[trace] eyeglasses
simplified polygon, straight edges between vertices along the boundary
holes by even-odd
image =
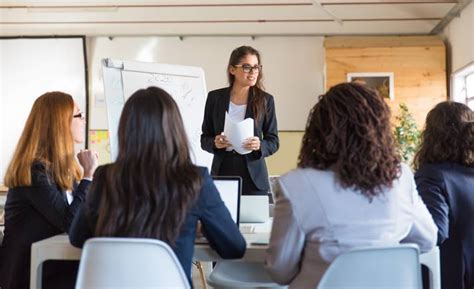
[[[85,119],[85,115],[86,116],[84,112],[80,112],[78,113],[74,115],[73,114],[73,118],[76,118]]]
[[[256,66],[252,66],[249,64],[241,64],[237,65],[232,65],[235,67],[241,67],[243,71],[243,72],[247,73],[254,72],[260,72],[262,70],[263,66],[259,64],[255,65]]]

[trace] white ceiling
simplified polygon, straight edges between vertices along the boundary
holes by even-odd
[[[402,0],[242,0],[177,0],[173,1],[153,0],[81,0],[63,0],[45,1],[41,0],[19,1],[0,0],[0,36],[41,35],[86,35],[90,36],[103,35],[107,36],[128,35],[247,35],[255,36],[264,35],[366,35],[395,34],[429,34],[459,2],[454,0],[438,0],[424,1]]]

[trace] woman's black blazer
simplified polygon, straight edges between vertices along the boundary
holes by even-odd
[[[79,184],[74,187],[73,193],[74,199],[69,205],[65,193],[58,187],[43,163],[35,162],[31,169],[32,186],[18,187],[9,189],[5,206],[5,235],[0,250],[0,287],[6,289],[29,289],[30,271],[30,255],[32,243],[63,233],[68,232],[74,216],[78,211],[85,199],[86,192],[90,184],[89,180],[81,180]]]
[[[246,248],[246,242],[239,230],[238,226],[233,220],[227,208],[221,198],[213,181],[208,172],[207,168],[199,167],[198,168],[202,177],[202,186],[198,197],[195,204],[187,210],[185,219],[178,237],[174,244],[170,244],[188,278],[189,283],[192,285],[191,276],[191,265],[194,253],[194,245],[198,220],[201,222],[203,234],[206,236],[210,246],[224,259],[235,259],[240,258],[244,255]],[[98,220],[101,202],[103,197],[102,192],[105,185],[104,180],[110,165],[106,165],[98,168],[95,173],[94,178],[94,185],[88,195],[86,203],[79,211],[71,226],[69,237],[72,245],[78,247],[82,247],[86,240],[95,236],[95,231]]]
[[[266,110],[264,115],[254,122],[254,135],[259,137],[261,142],[260,150],[251,152],[245,155],[248,171],[256,187],[261,190],[269,190],[268,174],[264,158],[271,155],[277,151],[279,147],[279,143],[277,123],[273,96],[264,92]],[[214,137],[224,131],[225,114],[229,107],[231,86],[209,92],[206,104],[202,128],[201,143],[201,147],[214,155],[211,172],[212,175],[218,175],[219,170],[225,154],[225,149],[217,149],[214,145]],[[245,118],[255,118],[251,108],[247,106]],[[250,91],[248,102],[249,104],[254,96]]]
[[[439,163],[437,164],[425,164],[416,172],[415,177],[418,191],[430,212],[438,228],[438,244],[440,248],[441,266],[441,281],[443,289],[474,289],[474,167],[468,167],[452,163]]]

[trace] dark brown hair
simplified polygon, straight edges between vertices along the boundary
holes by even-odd
[[[37,98],[33,105],[11,161],[6,171],[5,180],[6,187],[31,186],[31,169],[34,162],[41,162],[47,169],[48,173],[59,187],[62,191],[72,190],[74,181],[80,180],[82,174],[81,169],[75,158],[74,142],[71,130],[71,126],[74,110],[74,101],[71,95],[61,92],[55,91],[46,93]]]
[[[259,71],[257,79],[255,86],[251,87],[250,89],[253,95],[253,97],[248,104],[252,109],[252,111],[256,120],[260,117],[264,115],[265,109],[265,102],[264,87],[262,82],[263,76],[263,72]],[[228,80],[231,88],[233,85],[235,80],[235,76],[230,73],[229,68],[232,66],[240,64],[240,60],[247,55],[254,55],[258,58],[258,63],[261,64],[261,58],[260,54],[257,50],[250,46],[240,46],[232,51],[229,60],[227,72],[228,74]]]
[[[333,87],[324,95],[320,96],[319,100],[310,112],[300,152],[298,166],[302,168],[312,168],[325,170],[330,169],[334,172],[339,183],[344,187],[352,187],[359,190],[370,199],[382,192],[383,187],[392,185],[393,180],[398,176],[400,169],[400,158],[396,151],[390,124],[390,110],[384,100],[376,92],[356,83],[343,83]]]
[[[139,237],[157,238],[169,243],[174,243],[179,234],[187,213],[191,206],[195,203],[201,187],[201,176],[199,170],[191,161],[188,142],[181,116],[176,103],[168,93],[158,87],[150,87],[136,91],[127,101],[120,118],[118,132],[119,152],[116,162],[110,165],[105,176],[103,189],[100,193],[101,199],[98,220],[95,232],[96,236]]]
[[[455,163],[467,166],[474,166],[474,118],[473,111],[467,106],[460,103],[446,101],[438,104],[429,112],[427,116],[424,130],[421,136],[421,143],[414,159],[414,165],[416,169],[427,163],[439,163],[446,162]]]

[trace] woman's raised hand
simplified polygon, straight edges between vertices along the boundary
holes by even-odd
[[[98,153],[94,151],[90,150],[81,150],[77,155],[78,160],[83,169],[83,177],[86,178],[92,178],[93,175],[95,171],[98,166]]]

